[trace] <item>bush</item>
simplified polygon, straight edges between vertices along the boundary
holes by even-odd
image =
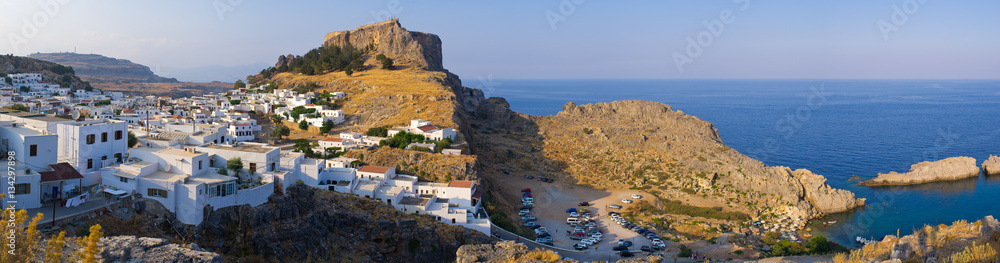
[[[283,65],[277,68],[271,67],[260,72],[262,76],[268,77],[281,72],[294,72],[308,75],[319,74],[323,74],[330,71],[349,70],[361,69],[357,66],[361,64],[362,52],[349,45],[341,47],[331,45],[312,49],[303,56],[297,56],[291,59],[290,65]]]
[[[374,127],[374,128],[367,129],[369,130],[364,134],[368,136],[381,137],[388,137],[388,131],[387,127]]]
[[[419,247],[421,242],[420,240],[416,238],[412,238],[408,243],[408,248],[411,253],[414,253]]]
[[[664,206],[663,211],[670,214],[679,214],[715,219],[741,221],[749,220],[750,216],[744,213],[738,212],[723,212],[721,207],[700,207],[687,205],[675,200],[667,200],[663,199],[662,202]]]
[[[309,124],[306,120],[302,120],[298,125],[298,127],[302,130],[307,130],[309,126]]]
[[[679,246],[680,252],[676,255],[679,257],[691,257],[693,254],[692,250],[686,246],[685,245],[681,245]]]
[[[998,256],[997,251],[988,244],[983,244],[977,245],[974,241],[971,246],[965,247],[963,251],[954,254],[949,257],[951,262],[960,263],[980,263],[997,262]]]

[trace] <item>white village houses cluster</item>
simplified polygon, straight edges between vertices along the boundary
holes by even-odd
[[[255,206],[265,203],[271,195],[300,182],[313,187],[377,199],[407,213],[427,214],[443,222],[464,226],[489,233],[490,222],[481,205],[483,190],[475,181],[453,181],[449,183],[422,182],[414,175],[397,174],[395,168],[363,165],[357,160],[344,157],[325,159],[306,158],[304,153],[288,151],[257,141],[262,128],[249,114],[254,113],[273,113],[292,121],[305,121],[311,126],[321,127],[326,123],[339,124],[346,120],[345,112],[313,103],[325,98],[340,99],[347,95],[341,92],[318,95],[312,92],[305,94],[279,89],[264,93],[240,89],[226,93],[174,99],[163,96],[130,97],[117,92],[72,90],[43,82],[40,74],[9,74],[13,81],[0,83],[0,146],[5,154],[14,153],[15,189],[2,202],[17,200],[18,209],[34,209],[62,200],[57,206],[73,205],[72,201],[93,194],[142,197],[160,202],[184,224],[198,224],[204,219],[206,211],[244,204]],[[385,138],[352,133],[343,134],[317,142],[322,149],[337,147],[344,149],[377,147]],[[456,133],[452,128],[440,128],[425,120],[412,120],[410,126],[388,129],[390,136],[402,131],[419,134],[431,140],[455,139]],[[135,147],[129,148],[130,134],[134,134]],[[460,154],[460,150],[449,150],[444,153]]]

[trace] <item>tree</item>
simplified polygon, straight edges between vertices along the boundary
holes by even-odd
[[[241,157],[235,157],[233,158],[228,160],[227,163],[227,168],[230,170],[234,171],[234,175],[238,176],[241,171],[242,171],[243,167],[243,163]]]
[[[450,147],[453,142],[451,138],[444,138],[436,143],[436,148],[438,152],[440,152],[444,149],[446,149]]]
[[[32,90],[28,87],[26,86],[22,86],[18,89],[22,92],[29,92]]]
[[[393,59],[389,58],[382,54],[380,54],[376,56],[376,60],[378,60],[381,64],[381,68],[384,69],[391,69],[393,66]]]
[[[91,226],[89,230],[90,233],[88,237],[80,240],[80,244],[83,249],[78,255],[78,257],[82,262],[87,263],[92,263],[97,262],[96,259],[97,254],[100,252],[99,243],[102,236],[103,238],[103,234],[102,227],[98,224],[94,224],[96,225]]]
[[[218,174],[223,175],[228,175],[228,170],[224,168],[219,168],[217,171]]]
[[[320,129],[320,133],[322,134],[326,134],[327,133],[332,129],[334,124],[333,123],[331,120],[326,120]]]
[[[282,124],[281,123],[282,117],[279,115],[276,114],[274,115],[269,116],[269,118],[274,125]]]
[[[353,74],[353,70],[351,68],[347,68],[346,70],[345,68],[345,74],[348,76],[352,76]]]
[[[676,255],[679,257],[691,257],[692,255],[692,250],[686,246],[685,245],[681,245],[679,246],[680,252]]]
[[[277,124],[279,125],[275,126],[270,135],[273,137],[276,137],[279,141],[283,136],[287,136],[290,135],[290,128],[287,127],[281,124]]]
[[[130,130],[128,133],[128,144],[129,148],[135,147],[139,142],[137,136],[133,133]]]
[[[234,89],[237,89],[246,88],[246,84],[241,80],[237,80],[234,84]]]
[[[45,262],[62,262],[63,250],[65,242],[65,232],[61,231],[57,237],[51,239],[47,242],[47,246],[45,252]]]
[[[309,123],[305,120],[301,120],[303,121],[299,122],[298,127],[302,130],[307,130],[309,126]]]
[[[26,111],[30,111],[30,109],[26,106],[22,104],[15,104],[10,107],[13,110]]]
[[[5,75],[4,80],[7,84],[8,85],[13,85],[12,81],[13,81],[12,77],[8,76],[6,76]]]
[[[364,134],[368,136],[381,137],[388,137],[388,129],[385,127],[373,127],[375,128],[371,128]]]

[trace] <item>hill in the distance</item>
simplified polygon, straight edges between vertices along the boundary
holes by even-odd
[[[210,92],[221,92],[232,88],[232,83],[217,82],[205,83],[181,82],[174,78],[161,77],[153,73],[148,66],[135,63],[128,60],[108,57],[96,54],[82,54],[65,52],[67,53],[35,53],[28,56],[31,58],[48,61],[72,67],[80,78],[91,83],[96,88],[107,91],[120,91],[127,94],[142,95],[163,94],[174,97],[179,97],[204,94]]]

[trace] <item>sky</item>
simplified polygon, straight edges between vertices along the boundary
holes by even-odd
[[[594,1],[590,0],[502,1],[455,1],[385,0],[363,1],[309,1],[179,0],[175,1],[63,0],[18,1],[0,0],[0,54],[26,55],[37,52],[65,52],[92,53],[126,59],[149,66],[156,74],[191,81],[233,81],[275,63],[279,54],[301,54],[321,45],[326,32],[347,30],[396,16],[407,30],[438,34],[443,41],[444,67],[468,81],[478,79],[960,79],[1000,79],[1000,14],[1000,1],[974,0],[844,0],[840,1],[740,0]]]

